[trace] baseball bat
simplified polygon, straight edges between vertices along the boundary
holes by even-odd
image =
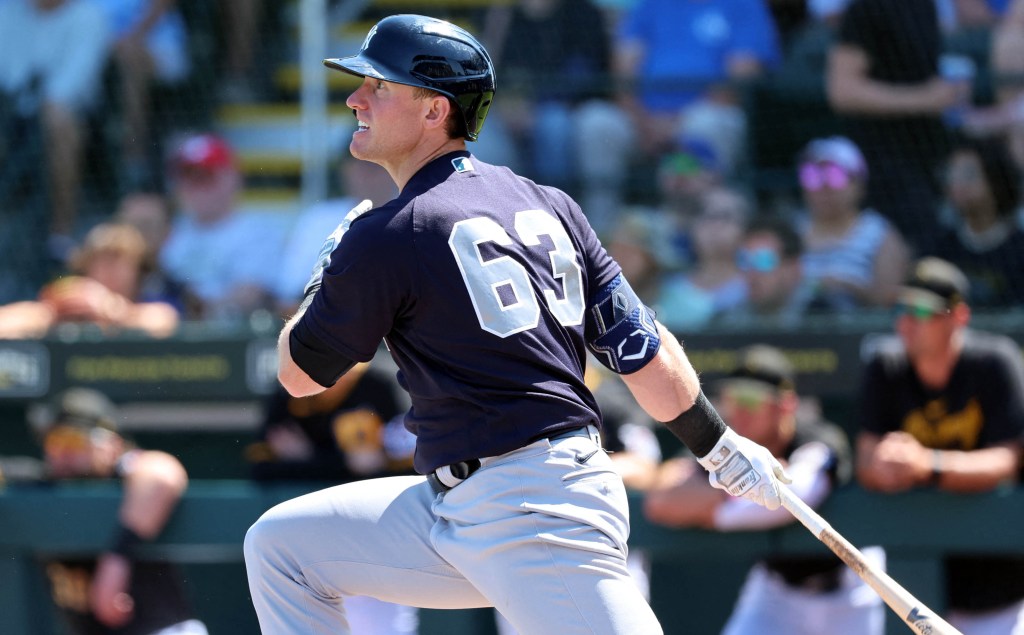
[[[886,573],[872,563],[855,547],[834,529],[826,521],[785,485],[779,483],[782,505],[816,537],[832,551],[876,592],[891,609],[916,633],[923,635],[961,635],[963,634],[927,607]]]

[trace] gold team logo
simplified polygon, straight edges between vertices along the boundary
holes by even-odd
[[[971,398],[961,411],[950,412],[945,399],[936,399],[928,402],[924,407],[910,411],[903,420],[903,430],[911,435],[927,448],[954,448],[966,451],[976,449],[980,432],[984,423],[984,414],[980,405],[976,399]]]

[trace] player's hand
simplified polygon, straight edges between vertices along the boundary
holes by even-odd
[[[330,265],[331,255],[343,236],[348,230],[352,222],[361,215],[374,207],[371,200],[365,199],[349,211],[338,225],[326,239],[320,250],[310,278],[304,288],[303,295],[309,296],[312,291],[319,287],[325,270]]]
[[[733,496],[746,498],[773,511],[781,506],[781,500],[778,482],[790,483],[791,481],[779,461],[765,448],[744,437],[737,434],[731,429],[727,429],[713,449],[706,456],[698,458],[699,463],[709,472],[709,480],[712,486],[724,490]]]

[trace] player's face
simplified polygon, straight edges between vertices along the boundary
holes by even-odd
[[[116,435],[104,429],[84,430],[75,426],[59,425],[48,431],[43,441],[43,446],[46,465],[50,475],[56,478],[79,478],[104,475],[111,468],[115,453]]]
[[[949,350],[953,345],[954,336],[959,327],[960,321],[953,311],[932,311],[921,308],[898,306],[896,329],[904,344],[905,349],[910,357],[926,356],[941,354]]]
[[[365,77],[362,84],[346,101],[346,105],[354,110],[357,121],[357,128],[350,143],[350,152],[356,158],[376,163],[386,167],[398,165],[411,154],[423,138],[422,120],[428,100],[417,98],[413,87]]]
[[[777,438],[781,404],[778,392],[760,382],[744,381],[729,381],[721,388],[720,397],[723,416],[738,433],[760,444],[767,444]]]

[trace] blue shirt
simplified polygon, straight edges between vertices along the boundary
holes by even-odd
[[[621,42],[637,41],[643,46],[644,54],[638,74],[640,98],[646,108],[653,112],[674,112],[690,103],[712,84],[728,79],[727,65],[731,55],[740,54],[752,56],[767,67],[773,66],[781,59],[775,26],[763,0],[641,0],[624,17],[619,27],[618,38]]]
[[[369,361],[383,338],[399,368],[399,380],[410,394],[412,405],[405,424],[418,438],[414,466],[421,474],[456,461],[503,454],[559,430],[600,423],[599,410],[583,379],[586,360],[584,314],[592,293],[621,272],[602,246],[576,203],[559,190],[535,184],[504,168],[483,163],[466,152],[454,152],[434,160],[417,172],[397,198],[356,218],[335,249],[318,293],[297,326],[348,360]]]

